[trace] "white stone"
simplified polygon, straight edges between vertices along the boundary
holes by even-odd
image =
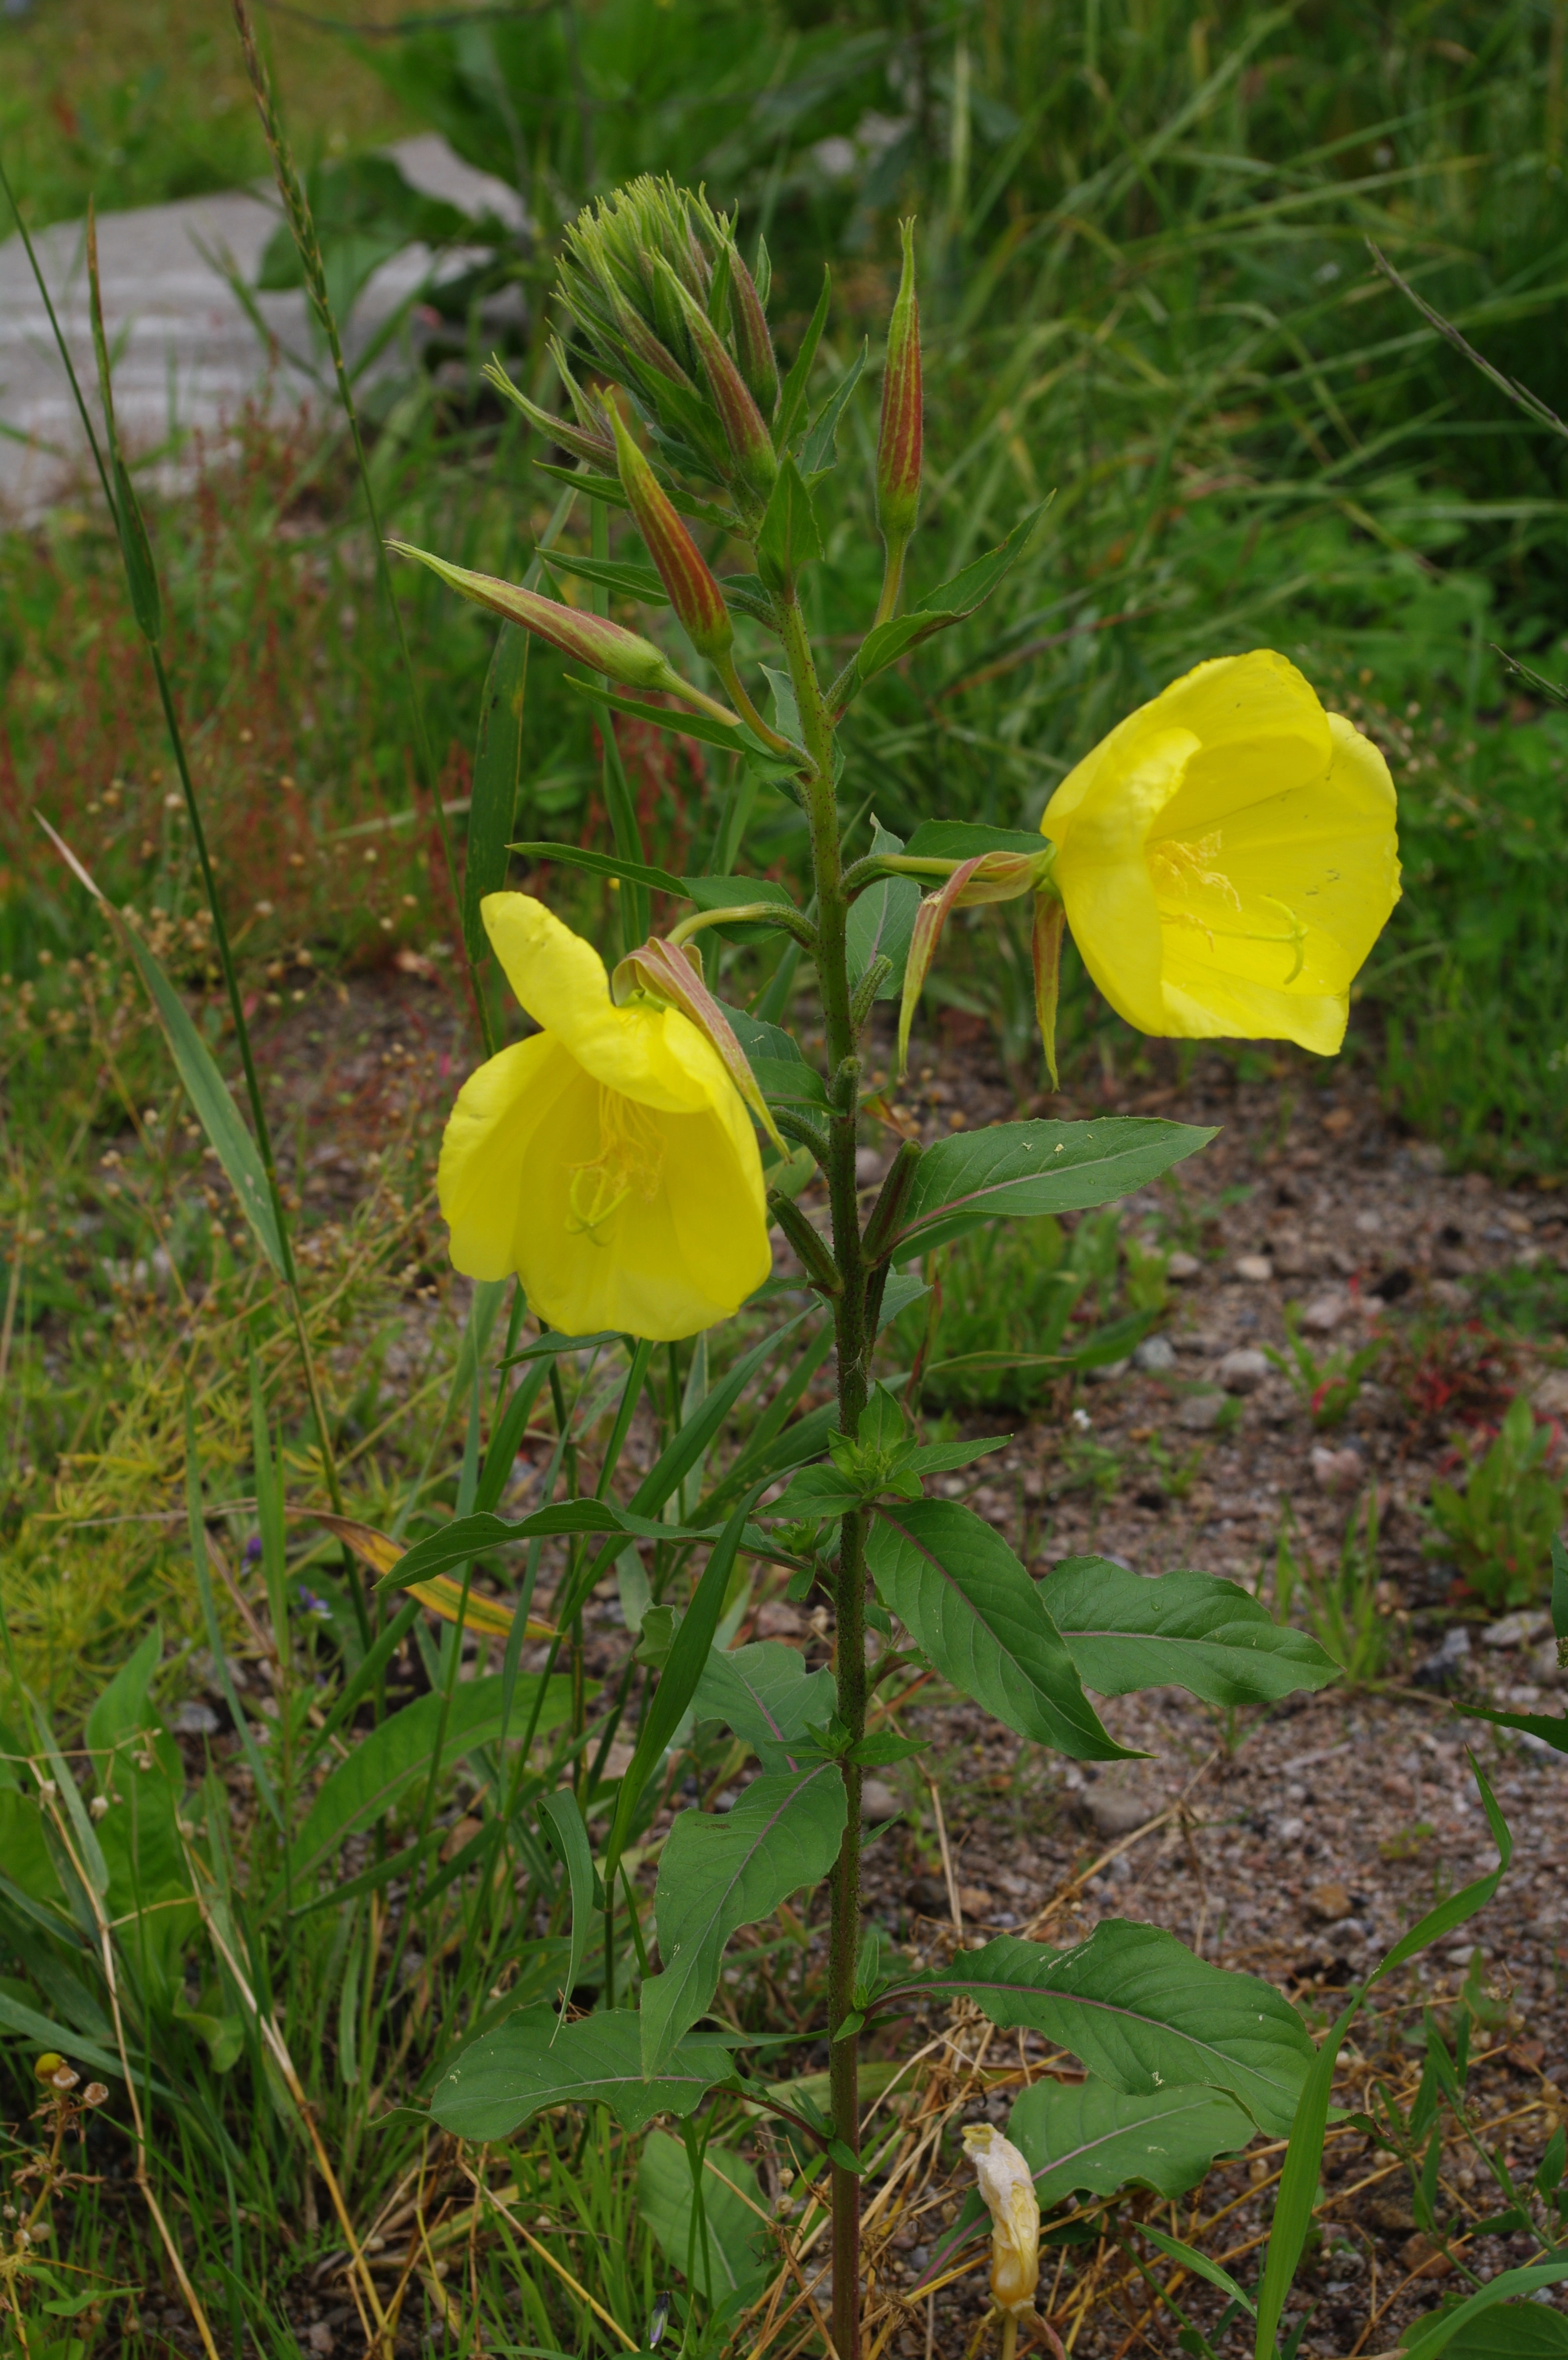
[[[1323,1445],[1313,1447],[1310,1460],[1313,1480],[1319,1489],[1332,1495],[1342,1495],[1354,1490],[1363,1479],[1365,1469],[1360,1454],[1352,1448],[1332,1448]]]
[[[1196,1432],[1212,1431],[1218,1424],[1226,1405],[1227,1395],[1218,1392],[1205,1392],[1190,1395],[1180,1403],[1176,1411],[1176,1423],[1185,1430]]]
[[[1160,1373],[1169,1371],[1176,1363],[1176,1349],[1168,1337],[1157,1334],[1146,1338],[1135,1348],[1132,1356],[1134,1365],[1146,1373]]]
[[[1306,1306],[1300,1315],[1299,1324],[1303,1332],[1317,1334],[1330,1334],[1343,1320],[1349,1309],[1348,1297],[1336,1292],[1322,1295],[1314,1298]]]
[[[1166,1274],[1170,1281],[1179,1284],[1190,1284],[1200,1276],[1202,1265],[1197,1257],[1188,1252],[1179,1250],[1171,1252],[1167,1259]]]
[[[1227,1352],[1219,1361],[1215,1372],[1221,1383],[1230,1393],[1243,1394],[1252,1393],[1267,1375],[1270,1364],[1262,1351],[1254,1348],[1239,1347]]]
[[[866,1822],[876,1824],[884,1823],[899,1816],[904,1808],[901,1799],[890,1786],[881,1779],[867,1778],[862,1785],[861,1802],[861,1816]]]
[[[1491,1649],[1507,1649],[1524,1645],[1538,1638],[1550,1628],[1551,1619],[1546,1610],[1520,1610],[1504,1616],[1490,1623],[1481,1634],[1483,1644]]]
[[[1255,1284],[1264,1284],[1273,1280],[1275,1265],[1267,1256],[1255,1253],[1243,1255],[1238,1258],[1234,1266],[1236,1276],[1244,1282]]]

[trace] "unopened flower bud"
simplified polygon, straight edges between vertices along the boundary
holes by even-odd
[[[723,657],[732,645],[733,627],[722,592],[685,525],[617,411],[611,417],[620,476],[632,513],[677,617],[696,650],[712,661]]]
[[[992,2219],[991,2294],[998,2311],[1015,2316],[1032,2309],[1038,2275],[1040,2213],[1033,2175],[1020,2151],[989,2123],[966,2125],[962,2136],[966,2153],[975,2164],[979,2191]]]
[[[766,498],[778,470],[770,432],[738,366],[700,306],[691,297],[667,265],[658,264],[666,286],[674,291],[702,366],[736,471],[759,498]]]
[[[905,543],[914,530],[919,506],[923,446],[923,393],[918,307],[913,243],[914,222],[902,223],[903,265],[900,284],[889,327],[883,380],[876,477],[876,508],[878,527],[889,547]]]
[[[627,686],[685,694],[685,688],[659,649],[650,641],[605,618],[570,607],[520,586],[453,565],[409,544],[392,541],[387,545],[396,552],[417,559],[460,595],[537,635],[566,655]]]
[[[34,2070],[36,2078],[46,2083],[52,2081],[55,2073],[66,2065],[66,2060],[57,2052],[41,2053],[35,2061]]]
[[[618,965],[611,978],[612,998],[621,1006],[639,992],[679,1010],[706,1038],[720,1058],[743,1101],[783,1153],[789,1152],[729,1019],[704,979],[700,955],[693,945],[679,945],[655,937],[642,944]]]
[[[731,245],[729,249],[731,319],[740,370],[764,416],[772,417],[779,396],[779,378],[774,348],[757,287],[737,248]]]

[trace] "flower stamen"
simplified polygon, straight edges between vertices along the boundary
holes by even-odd
[[[649,1110],[621,1093],[601,1085],[598,1091],[599,1152],[596,1157],[570,1166],[568,1235],[587,1235],[598,1245],[609,1241],[598,1235],[633,1194],[649,1203],[656,1196],[662,1178],[664,1142]]]

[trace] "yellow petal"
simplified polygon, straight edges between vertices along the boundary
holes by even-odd
[[[1180,785],[1197,742],[1189,731],[1174,729],[1158,733],[1135,748],[1129,769],[1103,774],[1092,795],[1080,802],[1069,825],[1060,824],[1055,876],[1078,949],[1099,991],[1125,1021],[1147,1034],[1165,1032],[1167,1012],[1161,989],[1162,934],[1154,886],[1142,851],[1146,833]]]
[[[674,1009],[614,1005],[603,962],[593,946],[565,925],[543,903],[532,895],[510,892],[486,896],[480,909],[493,946],[520,1003],[543,1030],[554,1035],[595,1078],[645,1105],[674,1111],[695,1111],[733,1089],[716,1054],[685,1017]]]
[[[550,1120],[563,1096],[585,1095],[597,1111],[597,1091],[580,1066],[551,1035],[542,1033],[505,1049],[483,1065],[465,1082],[446,1127],[438,1168],[438,1199],[450,1230],[453,1264],[463,1274],[480,1280],[497,1281],[519,1270],[524,1169],[541,1125]]]

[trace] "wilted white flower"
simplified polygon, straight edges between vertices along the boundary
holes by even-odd
[[[1040,2213],[1032,2173],[1023,2155],[989,2123],[968,2125],[963,2131],[963,2146],[975,2165],[980,2193],[992,2216],[992,2247],[990,2290],[999,2311],[1014,2315],[1032,2309],[1038,2275]]]

